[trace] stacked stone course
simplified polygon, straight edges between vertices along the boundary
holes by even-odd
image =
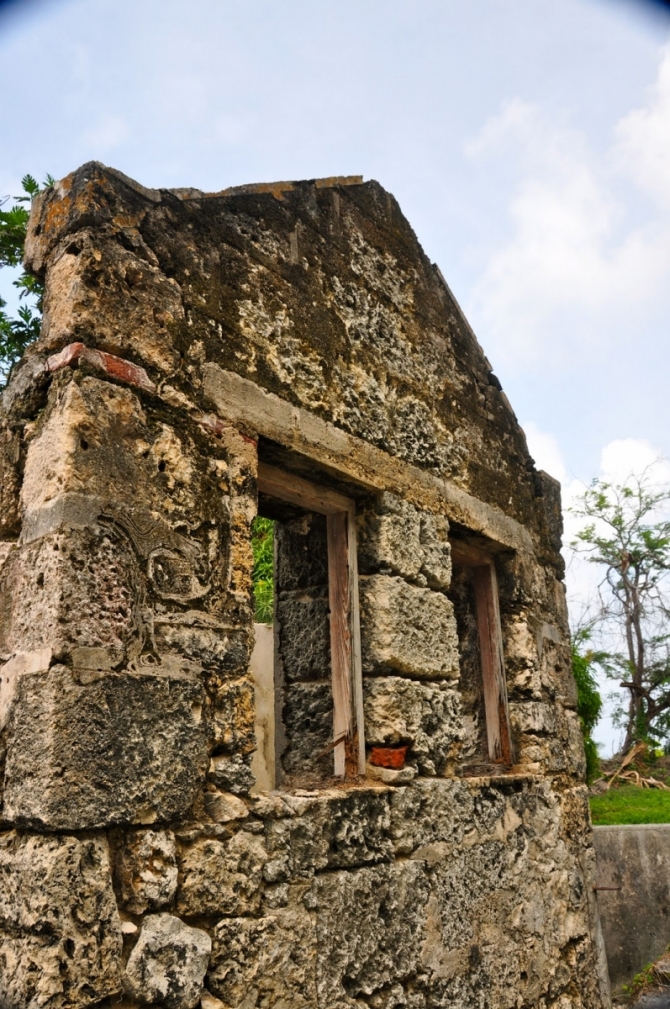
[[[440,273],[428,262],[393,198],[376,183],[333,179],[203,194],[196,190],[154,191],[96,163],[86,165],[35,200],[26,262],[46,283],[44,329],[4,390],[0,427],[0,1009],[133,1009],[139,1005],[179,1009],[381,1009],[454,1007],[592,1009],[609,1004],[591,877],[593,858],[580,731],[571,676],[560,545],[560,498],[551,478],[536,472],[514,415]],[[259,458],[333,485],[356,499],[366,744],[408,747],[404,769],[370,768],[366,779],[253,794],[254,692],[249,663],[253,642],[251,524],[256,513]],[[449,536],[469,533],[495,553],[516,764],[508,773],[462,776],[471,727],[464,715]],[[288,584],[278,603],[295,690],[324,679],[324,642],[302,634],[304,606],[327,628],[323,592],[303,597]]]

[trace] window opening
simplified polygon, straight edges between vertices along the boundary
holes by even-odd
[[[510,727],[496,571],[493,557],[461,541],[451,540],[453,573],[449,595],[454,605],[459,639],[461,678],[461,697],[465,728],[465,738],[462,751],[463,772],[467,774],[486,773],[492,763],[498,772],[508,769],[514,764]]]
[[[252,523],[252,548],[254,560],[252,578],[255,607],[254,622],[254,647],[251,658],[251,672],[254,680],[255,694],[255,723],[256,749],[252,757],[251,768],[256,781],[255,791],[262,792],[270,791],[275,787],[276,771],[274,660],[274,544],[275,524],[273,519],[257,516]]]
[[[262,462],[259,466],[259,513],[252,530],[256,624],[256,646],[251,660],[257,695],[257,750],[252,764],[259,792],[269,787],[323,784],[334,778],[354,778],[365,772],[359,630],[355,514],[353,500]],[[268,754],[270,731],[267,724],[268,696],[274,693],[274,755]],[[272,655],[267,643],[272,636]]]

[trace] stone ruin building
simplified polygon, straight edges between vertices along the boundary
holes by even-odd
[[[192,189],[151,190],[98,163],[89,163],[35,199],[27,244],[27,267],[46,283],[42,335],[17,367],[3,397],[0,433],[0,783],[0,1008],[19,1009],[156,1006],[171,1009],[599,1008],[610,1003],[598,923],[583,751],[571,670],[563,575],[559,485],[534,466],[513,410],[440,272],[426,257],[392,195],[356,177],[244,186],[209,194]],[[256,514],[275,520],[274,623],[254,627],[251,530]]]

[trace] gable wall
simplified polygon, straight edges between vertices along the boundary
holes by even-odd
[[[188,1008],[198,1001],[203,980],[224,1006],[568,1006],[601,1006],[607,999],[590,878],[592,851],[559,556],[560,507],[553,481],[534,471],[522,433],[468,325],[392,199],[378,184],[303,184],[214,195],[150,191],[101,166],[88,164],[41,197],[32,218],[27,260],[46,280],[44,331],[4,393],[0,595],[0,709],[5,755],[0,866],[7,884],[0,913],[0,972],[7,980],[4,1006],[76,1009],[109,999]],[[251,797],[249,764],[254,746],[250,524],[255,514],[258,455],[341,488],[357,500],[367,743],[410,741],[410,774],[351,785]],[[460,709],[457,631],[450,599],[449,525],[476,533],[496,553],[516,767],[497,778],[458,777],[465,727]],[[159,948],[180,966],[161,990]]]

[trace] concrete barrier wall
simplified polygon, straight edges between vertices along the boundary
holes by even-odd
[[[617,890],[596,890],[613,994],[647,963],[657,958],[670,944],[670,824],[594,826],[594,840],[597,862],[596,887],[621,887]]]

